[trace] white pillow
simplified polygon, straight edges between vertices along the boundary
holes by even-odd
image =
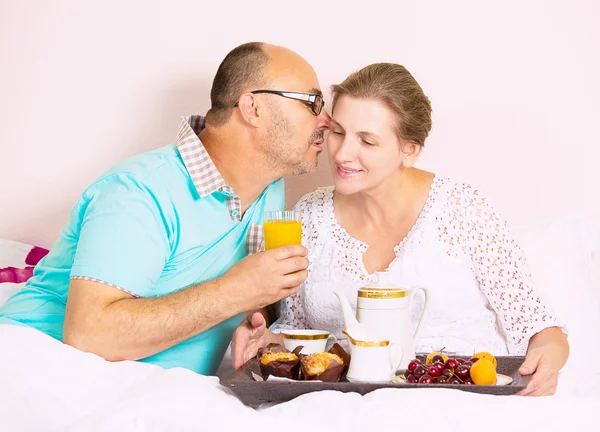
[[[21,268],[26,265],[25,261],[27,256],[34,246],[14,241],[4,239],[0,239],[0,268],[13,267]]]
[[[27,267],[26,258],[34,246],[5,239],[0,239],[0,269],[4,269],[8,267],[12,267],[20,269]],[[23,287],[24,287],[25,283],[2,282],[0,277],[0,307],[4,304],[8,298]]]
[[[586,380],[579,378],[577,372],[592,359],[600,357],[600,345],[598,337],[600,330],[600,224],[580,218],[564,218],[542,223],[515,227],[513,231],[527,258],[535,286],[540,295],[550,306],[567,327],[569,344],[571,349],[569,361],[561,374],[559,389],[571,393],[587,394],[600,384],[600,372]]]
[[[540,293],[553,307],[557,313],[567,319],[578,321],[582,318],[579,308],[591,304],[600,306],[600,288],[598,284],[598,257],[600,257],[600,224],[580,218],[565,218],[542,223],[515,227],[513,231],[526,256],[536,288]]]
[[[0,284],[0,307],[4,305],[5,302],[14,294],[25,286],[25,283],[19,283],[21,284],[5,282]]]

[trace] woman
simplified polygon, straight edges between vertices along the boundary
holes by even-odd
[[[559,321],[536,294],[522,253],[503,220],[484,196],[476,188],[413,167],[431,128],[431,104],[418,84],[404,66],[381,63],[368,66],[352,74],[342,83],[333,87],[332,125],[326,140],[335,186],[319,189],[303,197],[295,208],[303,211],[303,242],[309,251],[309,275],[298,293],[283,301],[280,319],[270,328],[275,332],[284,328],[326,329],[341,337],[344,321],[339,304],[332,290],[344,290],[348,299],[356,301],[357,290],[373,281],[373,272],[388,270],[401,286],[426,286],[429,291],[429,311],[416,344],[416,352],[431,352],[445,346],[449,351],[470,354],[476,351],[486,351],[499,355],[528,355],[519,373],[533,375],[529,386],[520,394],[533,395],[553,394],[556,390],[558,373],[568,358],[569,347]],[[234,365],[238,367],[262,346],[280,337],[266,330],[262,316],[252,315],[240,327],[234,337]],[[421,314],[417,306],[414,319]]]

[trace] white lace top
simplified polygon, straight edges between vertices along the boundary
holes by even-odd
[[[499,355],[524,355],[531,336],[547,327],[562,325],[536,294],[523,254],[503,220],[480,192],[466,184],[457,183],[448,178],[435,177],[425,205],[415,224],[395,250],[396,257],[387,270],[403,287],[424,286],[429,291],[428,312],[423,323],[419,339],[415,341],[415,352],[430,352],[445,347],[447,351],[470,355],[478,351],[487,351]],[[358,289],[374,280],[364,267],[362,256],[369,246],[352,237],[337,223],[333,206],[333,187],[326,187],[304,196],[295,207],[303,212],[303,243],[309,250],[309,275],[298,293],[282,301],[280,318],[270,327],[275,332],[287,328],[327,329],[343,340],[344,323],[341,308],[333,290],[342,291],[355,309]],[[417,292],[412,309],[412,316],[414,328],[421,314],[423,298]]]

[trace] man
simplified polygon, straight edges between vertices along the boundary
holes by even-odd
[[[176,144],[135,156],[111,168],[85,191],[73,209],[68,222],[50,253],[37,266],[32,280],[0,309],[0,323],[29,325],[83,351],[92,352],[110,360],[140,360],[168,367],[185,367],[203,374],[214,374],[244,312],[258,310],[296,292],[308,273],[305,247],[289,246],[255,254],[261,242],[262,211],[283,209],[284,200],[283,176],[314,171],[329,121],[316,75],[311,66],[297,54],[282,47],[250,42],[234,49],[225,57],[216,74],[211,93],[211,108],[205,118],[191,115],[182,121]]]

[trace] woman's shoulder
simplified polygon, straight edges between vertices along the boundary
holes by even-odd
[[[443,198],[442,200],[443,215],[440,219],[448,219],[461,221],[480,219],[495,219],[499,217],[492,200],[489,197],[479,186],[469,182],[462,181],[449,177],[438,177],[437,180],[441,185],[440,189],[444,192],[440,194]]]
[[[487,196],[482,191],[480,188],[472,183],[463,181],[447,176],[436,176],[435,180],[437,188],[440,192],[439,195],[442,195],[449,206],[468,207],[488,200]]]

